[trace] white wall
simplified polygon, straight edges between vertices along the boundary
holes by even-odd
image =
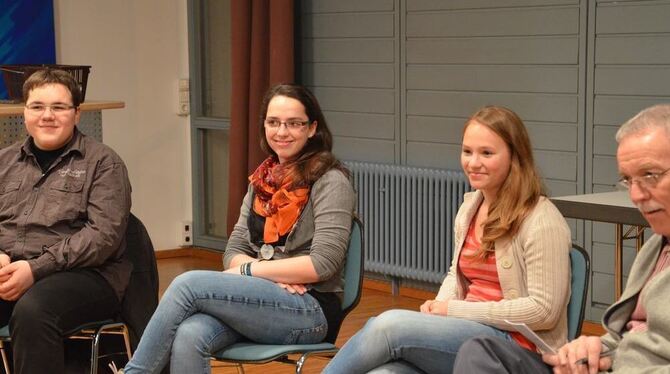
[[[126,162],[133,188],[133,212],[145,223],[157,250],[177,248],[180,243],[179,225],[184,220],[192,220],[191,197],[190,141],[188,117],[177,117],[178,78],[188,78],[188,45],[186,0],[54,0],[55,16],[57,62],[65,64],[92,65],[86,96],[86,100],[117,100],[125,102],[126,108],[103,111],[103,141],[115,149]]]

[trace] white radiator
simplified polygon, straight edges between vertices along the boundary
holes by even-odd
[[[465,173],[440,169],[431,169],[394,165],[357,162],[345,162],[352,174],[352,178],[358,197],[357,211],[365,225],[365,270],[393,277],[436,283],[440,283],[448,270],[453,252],[453,221],[464,195],[470,189]]]

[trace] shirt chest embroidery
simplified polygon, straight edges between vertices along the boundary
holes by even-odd
[[[67,169],[58,170],[58,174],[62,177],[70,177],[79,178],[86,174],[86,170],[76,169],[67,168]]]

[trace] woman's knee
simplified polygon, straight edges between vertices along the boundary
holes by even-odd
[[[377,333],[389,334],[394,331],[397,331],[399,327],[407,325],[411,313],[415,313],[415,312],[404,310],[397,310],[395,309],[386,311],[376,317],[371,318],[366,324],[365,329]]]
[[[193,291],[197,291],[199,286],[206,283],[208,278],[218,274],[218,272],[199,270],[192,270],[178,275],[170,284],[166,290],[164,297],[173,298],[178,296],[192,293]]]
[[[217,327],[209,323],[208,318],[204,318],[200,315],[196,314],[183,321],[179,326],[176,331],[172,349],[173,356],[191,355],[196,354],[203,357],[209,356],[211,350],[210,343],[211,339],[210,336]]]
[[[193,271],[188,271],[181,274],[174,278],[170,284],[168,289],[171,288],[180,288],[187,287],[195,283],[208,272],[200,270],[191,270]]]

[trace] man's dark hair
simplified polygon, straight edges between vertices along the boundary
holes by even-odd
[[[82,100],[81,89],[79,84],[72,75],[64,70],[46,68],[34,72],[24,83],[22,91],[23,101],[27,102],[30,91],[36,88],[51,84],[60,84],[66,87],[72,95],[72,105],[76,108],[78,108]]]

